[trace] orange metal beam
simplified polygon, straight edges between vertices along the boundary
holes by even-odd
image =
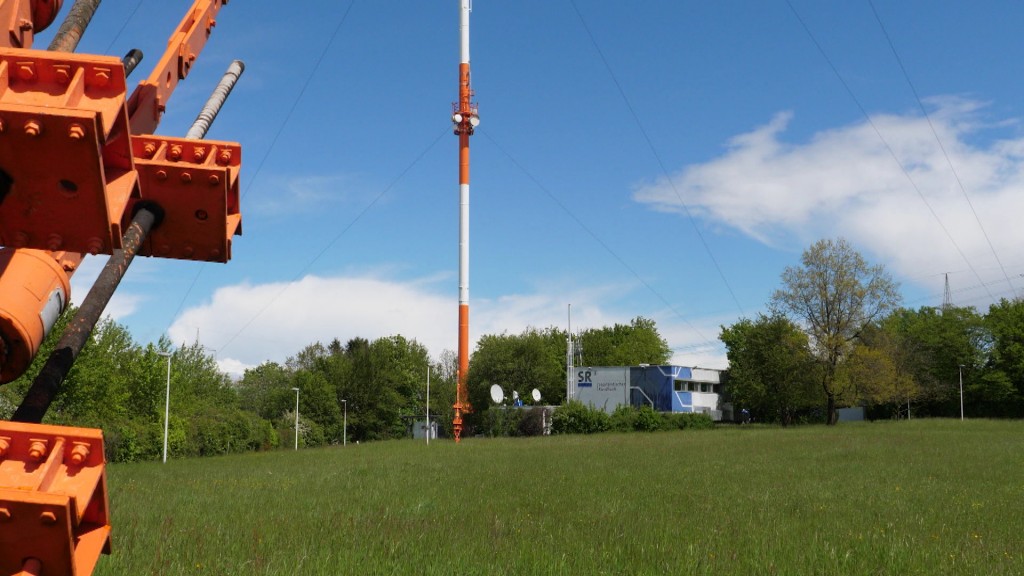
[[[0,47],[30,48],[33,42],[34,34],[47,28],[54,20],[61,7],[62,0],[0,0],[0,31],[6,31],[6,34],[0,33]]]
[[[149,77],[139,85],[128,100],[129,122],[132,134],[153,134],[166,108],[166,103],[178,82],[187,76],[198,54],[202,50],[216,23],[215,16],[227,0],[196,0],[169,40],[167,49]]]
[[[196,0],[172,37],[153,74],[127,99],[124,67],[118,58],[0,47],[0,246],[50,252],[57,263],[49,273],[39,276],[18,272],[19,265],[41,272],[32,257],[12,257],[0,261],[0,273],[15,280],[0,277],[0,383],[19,376],[31,361],[50,326],[38,321],[44,308],[55,306],[58,315],[70,297],[68,292],[49,288],[65,285],[84,254],[110,254],[117,248],[139,202],[155,203],[168,216],[140,250],[143,255],[225,263],[230,258],[232,236],[242,233],[238,186],[241,150],[237,143],[144,136],[156,127],[167,99],[205,44],[223,0]],[[29,279],[35,288],[25,291]]]
[[[0,534],[0,574],[14,574],[24,571],[41,574],[87,575],[91,573],[100,555],[110,551],[110,533],[103,439],[101,430],[8,422],[0,422],[0,520],[4,524]]]

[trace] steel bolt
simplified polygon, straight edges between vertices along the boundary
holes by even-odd
[[[0,458],[5,456],[10,447],[10,439],[6,437],[2,437],[4,438],[0,438]]]
[[[48,237],[47,248],[51,251],[59,251],[63,243],[62,237],[58,234],[53,233]]]
[[[157,179],[158,180],[162,181],[167,179],[168,177],[167,172],[164,170],[158,170],[155,175]]]
[[[180,178],[181,182],[186,184],[191,183],[192,179],[192,178],[191,174],[187,172],[183,172],[180,176]]]
[[[144,145],[143,150],[144,154],[147,158],[151,158],[156,154],[157,147],[153,142],[148,142]]]
[[[108,85],[111,77],[109,71],[104,69],[99,69],[95,71],[93,78],[95,85],[100,87],[104,87]]]
[[[1,117],[0,120],[0,133],[2,133],[5,131],[6,127],[5,123]]]
[[[85,135],[85,130],[83,126],[79,124],[75,123],[70,125],[68,133],[69,138],[76,141],[81,140]]]
[[[76,443],[72,450],[70,459],[73,465],[80,465],[86,461],[90,453],[88,444]]]
[[[25,63],[18,66],[17,74],[20,79],[25,81],[29,81],[35,79],[35,71],[33,65],[30,63]]]
[[[0,522],[5,522],[11,520],[11,513],[5,506],[0,509]]]
[[[197,146],[194,150],[193,157],[194,161],[198,163],[203,161],[206,155],[206,151],[205,147]]]
[[[31,20],[26,19],[22,18],[23,19],[19,19],[18,24],[20,30],[26,31],[33,28],[33,24]]]
[[[34,120],[27,120],[24,126],[24,130],[25,134],[31,137],[39,136],[42,131],[42,126],[38,121]]]
[[[52,525],[56,524],[57,520],[56,514],[51,511],[45,511],[40,514],[40,520],[42,524],[47,525]]]
[[[181,145],[172,145],[169,151],[168,156],[171,160],[176,161],[180,160],[183,151]]]
[[[228,164],[232,158],[232,152],[229,150],[222,150],[218,158],[218,163],[224,165]]]
[[[102,250],[103,246],[102,240],[96,237],[88,239],[87,248],[88,253],[92,255],[96,255]]]
[[[42,441],[36,440],[30,444],[30,447],[28,453],[29,458],[35,461],[41,461],[46,454],[46,443]]]
[[[216,174],[211,174],[208,180],[211,186],[215,186],[219,184],[220,183],[220,179],[218,175]]]

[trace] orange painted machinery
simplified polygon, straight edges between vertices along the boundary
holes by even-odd
[[[34,34],[53,22],[61,8],[62,0],[0,0],[0,384],[23,375],[70,299],[70,278],[86,255],[110,255],[110,259],[11,421],[0,423],[0,574],[90,574],[101,552],[110,551],[102,433],[98,430],[46,426],[39,423],[134,255],[217,262],[230,260],[233,236],[242,233],[238,181],[241,157],[240,144],[202,139],[217,110],[204,110],[186,139],[152,135],[178,82],[187,76],[215,26],[215,17],[227,0],[196,0],[172,35],[166,51],[149,75],[129,95],[127,77],[142,55],[136,51],[123,58],[72,53],[100,0],[77,0],[47,51],[31,50]]]
[[[102,433],[98,430],[6,422],[0,432],[0,551],[0,574],[30,574],[85,575],[91,574],[100,554],[110,552],[110,533]]]

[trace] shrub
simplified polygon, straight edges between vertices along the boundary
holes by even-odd
[[[637,415],[637,411],[633,406],[623,404],[617,407],[610,417],[610,429],[617,432],[630,432],[635,430],[635,424]]]
[[[522,417],[519,421],[518,426],[518,434],[521,436],[538,436],[543,435],[546,416],[544,407],[533,407],[522,412]]]
[[[665,419],[656,411],[650,406],[645,405],[637,409],[633,425],[633,429],[640,432],[652,432],[664,429]]]
[[[518,434],[520,423],[523,417],[524,410],[516,408],[502,407],[492,407],[480,413],[477,423],[477,426],[474,431],[475,433],[490,437],[495,437],[514,436]]]
[[[670,427],[681,429],[710,429],[714,427],[714,422],[709,414],[703,413],[675,413],[670,415]]]
[[[554,433],[577,434],[587,434],[608,431],[612,425],[609,415],[602,410],[590,407],[578,401],[569,401],[568,403],[557,408],[552,416],[552,429]]]
[[[618,432],[650,432],[662,430],[687,429],[709,429],[715,426],[710,414],[700,413],[677,413],[659,412],[646,405],[638,408],[627,405],[620,405],[610,416],[601,410],[592,408],[577,401],[572,401],[554,410],[553,420],[553,433],[569,433],[586,434],[611,430]]]

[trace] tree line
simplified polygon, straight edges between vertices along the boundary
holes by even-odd
[[[444,435],[450,435],[457,362],[455,352],[445,351],[433,360],[424,346],[399,334],[370,341],[365,338],[309,344],[283,363],[267,362],[248,370],[236,381],[218,369],[215,356],[198,344],[175,347],[165,338],[142,346],[134,341],[126,327],[104,318],[90,336],[44,419],[45,423],[104,429],[108,459],[115,462],[154,460],[162,458],[167,389],[170,396],[167,442],[170,457],[192,457],[294,446],[297,387],[299,445],[305,447],[405,437],[426,412],[428,370],[430,379],[430,411]],[[565,398],[565,350],[567,333],[554,328],[528,329],[519,334],[484,335],[477,345],[468,381],[475,410],[469,418],[470,433],[482,432],[487,423],[488,389],[494,383],[526,393],[535,388],[541,389],[545,404],[561,404]],[[671,352],[652,321],[639,317],[628,324],[586,330],[578,336],[593,365],[667,362]],[[0,418],[10,418],[75,312],[73,308],[61,316],[28,372],[0,388]]]
[[[1024,301],[1004,299],[992,304],[984,314],[971,307],[922,307],[916,310],[901,307],[896,284],[880,265],[871,265],[844,240],[820,240],[803,253],[800,266],[788,267],[782,274],[782,286],[774,293],[767,313],[723,327],[720,338],[725,343],[730,366],[728,388],[735,406],[749,409],[757,419],[785,424],[803,421],[836,422],[839,406],[864,406],[870,417],[961,416],[961,380],[963,411],[969,417],[1024,417]]]
[[[823,240],[805,251],[800,266],[787,268],[765,314],[721,328],[730,364],[725,387],[735,409],[748,408],[756,419],[787,424],[805,421],[835,422],[838,407],[862,405],[874,416],[959,416],[959,376],[963,376],[964,409],[967,416],[1021,417],[1024,413],[1024,300],[1000,300],[983,314],[970,307],[900,308],[897,287],[882,267],[869,264],[844,241]],[[296,393],[298,389],[300,447],[404,437],[424,415],[430,374],[430,410],[444,434],[450,434],[457,362],[455,352],[445,351],[435,360],[418,341],[399,336],[309,344],[283,363],[265,362],[235,380],[218,370],[215,357],[198,344],[175,347],[165,338],[145,345],[136,344],[125,327],[107,318],[94,330],[46,417],[46,423],[103,428],[110,461],[156,460],[162,455],[168,356],[171,365],[168,447],[171,458],[290,447],[295,443]],[[551,327],[481,336],[474,352],[468,377],[469,397],[474,409],[467,417],[468,434],[489,434],[510,423],[499,417],[488,392],[492,385],[500,385],[508,396],[517,391],[525,400],[536,387],[545,406],[565,403],[567,331]],[[669,364],[672,352],[653,321],[639,316],[629,323],[585,330],[573,337],[584,356],[575,363],[591,367]],[[74,311],[65,312],[26,375],[0,388],[0,417],[10,418]]]

